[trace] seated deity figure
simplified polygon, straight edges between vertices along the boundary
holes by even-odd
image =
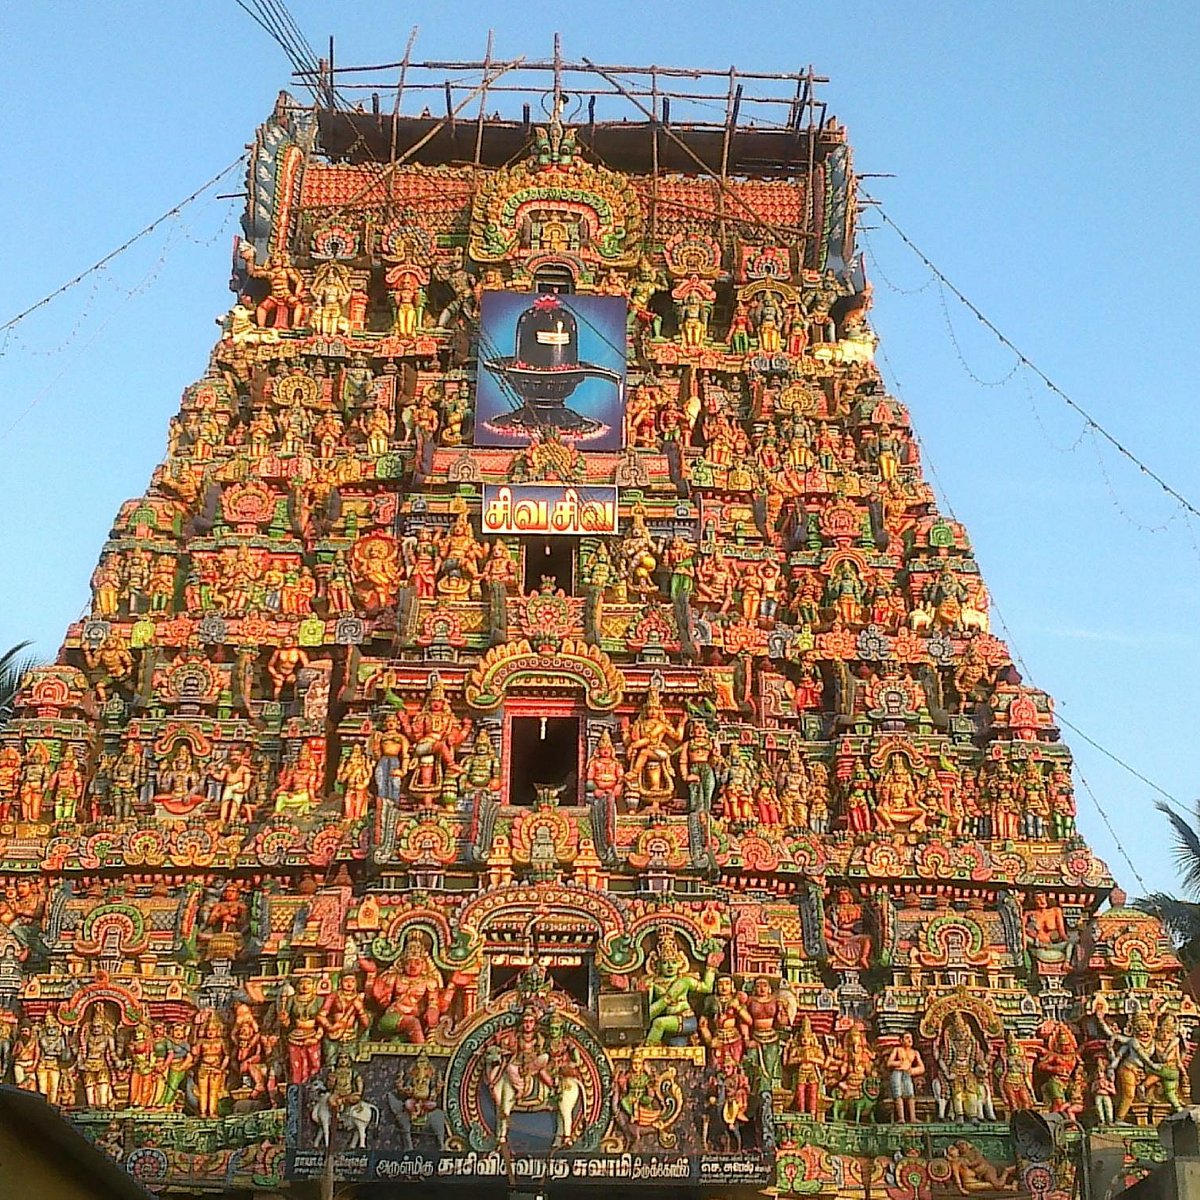
[[[412,764],[407,789],[417,799],[427,803],[440,795],[448,777],[457,777],[462,771],[456,760],[457,750],[470,733],[471,722],[454,714],[446,697],[444,687],[439,679],[435,679],[420,709],[402,720],[411,740],[410,755]]]
[[[876,785],[875,821],[880,828],[889,831],[899,831],[919,833],[927,830],[928,816],[906,758],[900,754],[892,754],[889,759],[882,775]]]
[[[1069,938],[1061,906],[1052,905],[1045,894],[1038,893],[1033,896],[1032,907],[1025,915],[1024,929],[1030,953],[1035,960],[1041,963],[1065,963],[1070,947]]]
[[[873,944],[871,935],[864,930],[864,918],[863,907],[848,888],[839,888],[826,916],[825,933],[831,964],[841,968],[864,969],[869,966]]]
[[[648,993],[650,1025],[645,1041],[646,1045],[686,1045],[699,1028],[698,1017],[691,1004],[691,996],[707,996],[713,991],[720,954],[711,955],[701,976],[692,965],[673,931],[667,928],[658,935],[654,952],[650,956],[643,986]]]
[[[428,935],[411,929],[405,938],[399,960],[379,971],[372,961],[363,961],[369,976],[366,992],[376,1007],[383,1010],[376,1023],[381,1035],[411,1044],[423,1044],[450,1010],[456,990],[454,983],[447,984],[442,973],[433,960]]]

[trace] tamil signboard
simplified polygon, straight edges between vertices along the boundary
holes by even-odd
[[[615,486],[595,485],[485,485],[483,489],[482,529],[485,536],[498,534],[551,536],[616,534],[618,528],[618,490]]]
[[[462,1151],[402,1151],[393,1153],[351,1150],[335,1153],[334,1178],[341,1181],[479,1182],[489,1180],[531,1183],[610,1184],[614,1182],[663,1186],[767,1186],[775,1183],[774,1155],[768,1152],[677,1153],[660,1149],[654,1152],[609,1154],[601,1153],[580,1154],[562,1150],[539,1154]],[[323,1150],[293,1150],[288,1154],[287,1173],[290,1179],[317,1179],[327,1170]]]

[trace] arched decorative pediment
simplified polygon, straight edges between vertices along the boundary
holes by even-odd
[[[637,264],[644,224],[640,201],[628,178],[601,166],[583,161],[576,152],[572,132],[552,124],[549,130],[539,130],[530,160],[495,172],[480,186],[471,212],[469,254],[475,262],[490,263],[529,256],[568,255],[579,261],[623,268]]]
[[[534,690],[540,687],[558,689],[571,685],[582,690],[588,708],[598,711],[610,711],[619,705],[623,696],[624,678],[606,654],[596,646],[566,638],[557,648],[535,650],[528,640],[502,644],[491,649],[469,673],[464,685],[464,697],[471,706],[481,711],[490,711],[499,707],[510,690],[518,686]]]

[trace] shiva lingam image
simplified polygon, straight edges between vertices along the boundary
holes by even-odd
[[[522,402],[514,411],[494,417],[489,424],[500,430],[531,432],[552,427],[577,436],[591,434],[602,428],[602,424],[571,409],[566,402],[587,378],[600,378],[619,386],[621,378],[619,372],[579,359],[577,318],[557,295],[548,293],[537,296],[530,307],[520,314],[515,328],[515,355],[484,360],[482,365]]]

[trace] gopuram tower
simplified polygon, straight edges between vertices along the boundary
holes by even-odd
[[[903,405],[882,385],[855,235],[856,180],[845,130],[828,116],[811,74],[787,77],[778,123],[743,118],[769,77],[686,72],[686,92],[718,95],[726,116],[688,124],[669,117],[671,74],[556,63],[480,63],[440,118],[302,105],[284,93],[250,150],[247,209],[233,258],[235,298],[202,379],[187,387],[146,493],[121,507],[95,570],[89,615],[69,628],[56,663],[29,676],[0,742],[0,1064],[5,1082],[40,1093],[156,1189],[313,1192],[328,1167],[346,1184],[554,1193],[576,1185],[650,1193],[844,1196],[1097,1195],[1098,1177],[1155,1154],[1155,1124],[1188,1103],[1188,1038],[1197,1020],[1168,938],[1124,899],[1076,831],[1071,762],[1048,696],[1024,684],[989,621],[989,601],[964,528],[937,511]],[[484,115],[515,96],[532,79],[521,116]]]

